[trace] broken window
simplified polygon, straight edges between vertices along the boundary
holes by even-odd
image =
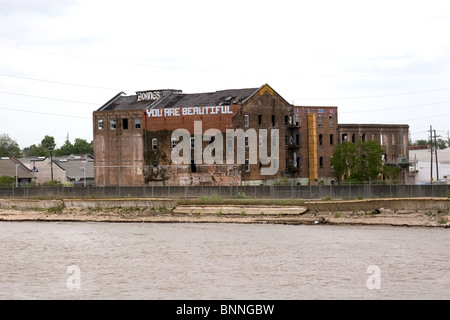
[[[152,141],[152,148],[153,150],[157,150],[157,145],[158,143],[157,138],[153,138]]]
[[[98,122],[98,130],[103,130],[104,122],[104,120],[103,119],[99,119]]]
[[[332,127],[333,127],[333,117],[331,114],[329,117],[329,126]]]
[[[115,130],[116,128],[116,119],[111,119],[110,122],[110,128],[111,130]]]
[[[135,118],[134,121],[135,129],[140,129],[141,127],[141,119],[139,118]]]
[[[322,115],[318,115],[318,127],[322,127]]]
[[[245,166],[246,172],[250,172],[250,164],[249,159],[245,159]]]

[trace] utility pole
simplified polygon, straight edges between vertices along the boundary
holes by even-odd
[[[438,148],[436,140],[436,130],[434,130],[434,137],[435,149],[435,153],[436,169],[436,181],[440,180],[439,179],[438,166],[438,161],[437,150]]]
[[[432,127],[430,124],[430,142],[431,148],[430,152],[431,156],[430,163],[430,182],[433,183],[433,146]]]

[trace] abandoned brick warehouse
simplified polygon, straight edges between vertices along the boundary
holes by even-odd
[[[295,106],[289,103],[267,84],[257,88],[236,89],[202,93],[188,94],[173,89],[140,91],[134,95],[118,94],[93,113],[93,121],[95,164],[95,182],[96,186],[185,185],[250,185],[273,184],[283,178],[300,185],[331,184],[336,180],[330,162],[334,149],[340,141],[374,140],[381,144],[386,152],[384,160],[395,165],[399,162],[408,163],[408,125],[339,125],[337,106]],[[408,181],[405,169],[401,179]]]

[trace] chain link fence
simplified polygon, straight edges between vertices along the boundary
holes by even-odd
[[[424,185],[414,185],[386,184],[382,185],[370,184],[349,184],[342,185],[319,185],[315,186],[293,185],[282,185],[240,186],[121,186],[95,187],[90,186],[82,187],[65,187],[61,186],[43,187],[0,187],[0,198],[118,198],[193,198],[205,196],[218,196],[224,198],[237,198],[241,197],[263,199],[361,199],[384,198],[423,197],[450,197],[450,185],[440,185],[436,184]]]

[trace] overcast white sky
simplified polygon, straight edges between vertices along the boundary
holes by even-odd
[[[121,90],[130,95],[139,90],[172,88],[191,93],[254,87],[268,83],[290,103],[307,106],[338,106],[339,123],[389,123],[410,124],[411,140],[426,139],[430,125],[443,137],[447,137],[450,126],[450,4],[449,0],[405,1],[345,1],[303,1],[229,0],[225,1],[173,0],[156,1],[70,0],[0,0],[0,134],[6,133],[23,148],[40,142],[45,135],[54,136],[58,147],[63,144],[68,133],[72,144],[76,137],[92,141],[92,113]]]

